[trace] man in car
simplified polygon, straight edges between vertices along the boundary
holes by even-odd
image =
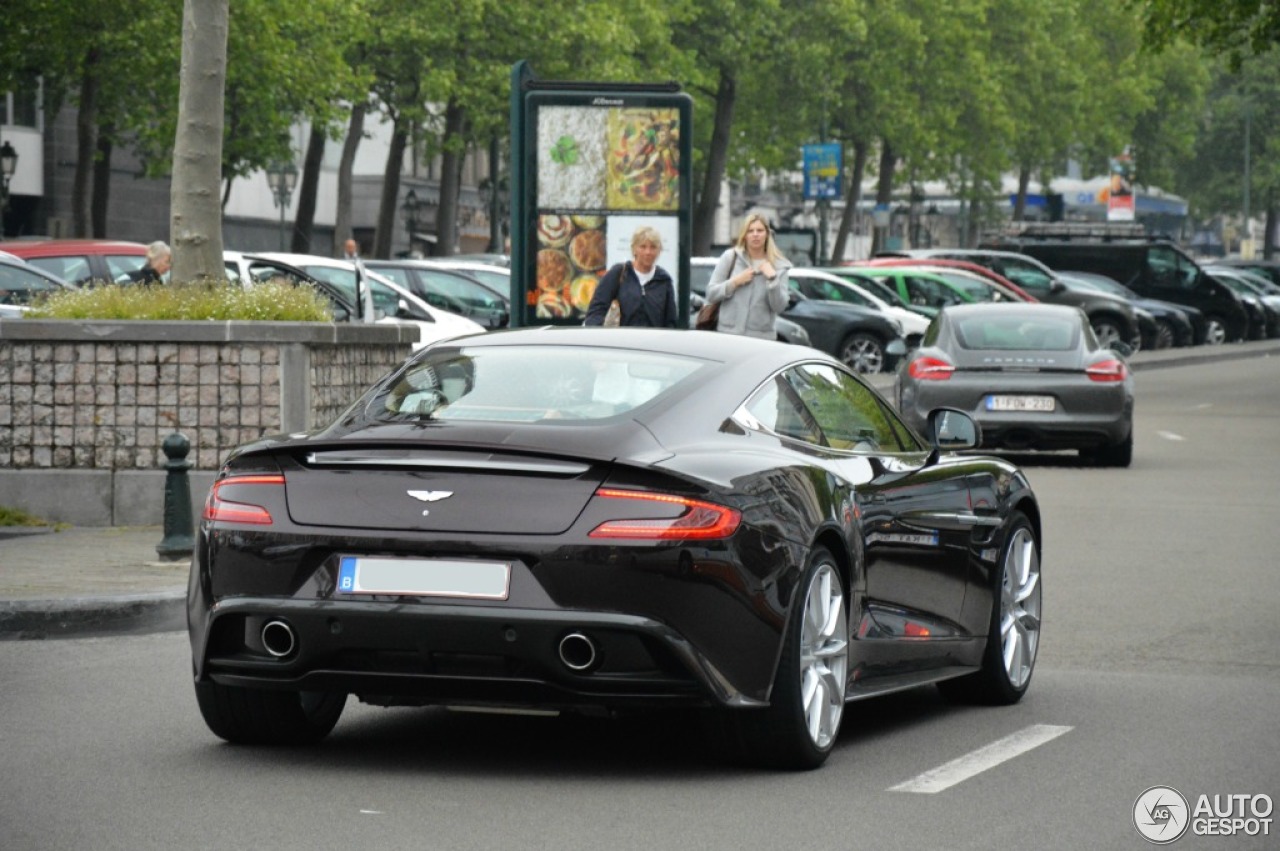
[[[156,241],[147,246],[146,261],[143,267],[128,274],[129,283],[134,284],[147,285],[163,282],[163,277],[169,270],[171,266],[171,249],[164,241]]]

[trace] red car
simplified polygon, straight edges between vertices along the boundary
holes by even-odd
[[[83,286],[91,282],[118,282],[129,273],[145,266],[147,245],[140,243],[124,241],[86,239],[58,240],[29,240],[0,242],[0,250],[11,253],[75,286]]]

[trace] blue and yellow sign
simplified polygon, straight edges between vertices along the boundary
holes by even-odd
[[[841,143],[824,143],[803,146],[803,197],[807,200],[838,199],[841,193],[842,149]]]

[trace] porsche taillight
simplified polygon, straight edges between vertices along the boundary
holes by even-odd
[[[637,540],[710,540],[727,538],[735,532],[741,521],[741,513],[734,509],[707,502],[674,495],[642,491],[601,488],[594,493],[596,497],[617,502],[617,514],[626,514],[626,504],[663,503],[681,511],[670,518],[631,518],[621,517],[600,523],[588,535],[593,538],[615,538]]]
[[[908,372],[910,376],[918,380],[935,380],[940,381],[949,379],[955,371],[955,365],[941,358],[922,356],[911,361],[908,367]]]
[[[1119,382],[1125,380],[1129,372],[1123,361],[1116,359],[1109,359],[1092,365],[1085,369],[1088,378],[1096,382]]]
[[[204,520],[244,524],[271,525],[274,521],[268,509],[257,503],[258,494],[262,494],[261,487],[284,487],[285,479],[283,475],[246,475],[229,477],[218,481],[211,488],[205,504],[202,516]]]

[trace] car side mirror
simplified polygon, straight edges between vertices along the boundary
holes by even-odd
[[[981,442],[981,431],[977,423],[965,412],[950,408],[939,408],[930,412],[928,419],[928,438],[935,448],[946,451],[976,448]]]
[[[1108,345],[1108,349],[1119,355],[1123,358],[1128,359],[1133,353],[1133,349],[1131,345],[1120,340],[1113,340]]]
[[[794,308],[796,304],[800,302],[802,298],[798,292],[794,290],[788,290],[788,309]]]
[[[1067,289],[1064,283],[1057,279],[1050,281],[1049,290],[1050,293],[1061,293]]]

